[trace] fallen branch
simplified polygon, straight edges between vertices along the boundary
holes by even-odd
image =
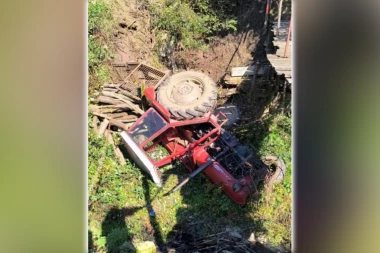
[[[132,102],[132,99],[128,97],[121,94],[116,93],[117,90],[116,89],[113,93],[113,91],[107,91],[103,90],[102,93],[104,96],[116,98],[120,100],[124,100],[130,102]]]
[[[99,130],[98,128],[99,118],[97,116],[93,116],[93,120],[92,123],[94,131],[98,134]]]
[[[110,114],[109,116],[111,116],[111,114],[121,113],[124,113],[128,115],[124,110],[132,110],[128,107],[124,107],[120,108],[116,107],[109,107],[91,106],[90,104],[89,108],[89,112],[90,110],[93,114],[95,113],[100,114],[98,113],[102,114],[107,115],[105,114]]]
[[[133,115],[126,115],[128,116],[123,116],[117,119],[120,120],[131,120],[136,121],[138,119],[137,116]]]
[[[110,122],[106,117],[103,122],[101,124],[99,128],[98,135],[98,137],[102,136],[105,131],[107,127]]]
[[[123,130],[128,130],[128,126],[126,125],[122,122],[111,117],[110,116],[110,115],[103,114],[95,111],[96,112],[91,112],[95,115],[103,118],[108,120],[108,124],[116,126],[122,129]]]
[[[122,122],[118,120],[114,119],[109,119],[109,124],[112,125],[116,126],[122,129],[123,130],[128,130],[129,127]]]
[[[110,114],[110,118],[111,117],[115,119],[125,117],[130,118],[134,118],[134,116],[130,115],[125,112],[122,112],[118,113],[114,113]]]
[[[103,88],[103,92],[104,91],[117,92],[117,89],[113,88]]]
[[[136,119],[117,119],[123,123],[132,123],[136,122]]]
[[[135,102],[140,103],[141,103],[141,99],[138,97],[133,95],[127,91],[124,90],[120,88],[118,88],[118,92],[134,100]]]
[[[129,105],[125,103],[120,103],[122,104],[110,105],[106,105],[96,106],[96,108],[101,108],[99,109],[104,108],[130,108],[128,107]]]
[[[106,139],[112,146],[114,150],[116,156],[119,158],[120,162],[121,165],[125,165],[126,163],[125,159],[120,149],[115,145],[111,132],[107,129],[104,134],[105,134]]]
[[[117,93],[103,91],[102,94],[112,97],[117,98],[130,106],[128,107],[130,108],[136,113],[141,115],[144,114],[144,111],[142,110],[136,105],[131,102],[130,99],[126,98],[126,97],[120,94],[115,94]]]
[[[107,96],[99,96],[92,102],[97,103],[101,103],[117,105],[118,104],[122,104],[122,102],[118,100],[111,98]]]
[[[97,111],[92,111],[92,114],[106,119],[110,119],[112,118],[108,115],[101,113]]]
[[[103,87],[106,88],[118,88],[119,84],[104,84]]]

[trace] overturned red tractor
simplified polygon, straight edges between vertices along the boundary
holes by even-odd
[[[268,167],[260,160],[254,159],[252,151],[247,147],[242,145],[237,138],[221,127],[235,119],[229,118],[229,111],[217,110],[213,113],[216,103],[216,85],[208,76],[198,72],[188,71],[171,76],[157,91],[157,96],[153,87],[147,88],[144,93],[151,107],[128,130],[121,133],[121,135],[129,154],[138,166],[150,174],[153,180],[158,186],[162,186],[160,168],[178,160],[192,173],[171,191],[177,190],[189,181],[193,177],[202,172],[215,184],[221,187],[224,192],[236,203],[243,205],[251,193],[256,192],[258,183],[271,175],[272,181],[279,181],[284,177],[285,167],[282,162],[278,162],[277,170],[271,173]],[[165,147],[170,155],[157,160],[151,154],[158,144]]]

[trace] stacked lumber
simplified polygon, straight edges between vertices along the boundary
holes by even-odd
[[[126,130],[145,112],[139,107],[142,103],[140,98],[133,95],[127,91],[120,88],[118,84],[104,84],[101,91],[95,99],[89,99],[94,104],[89,106],[89,110],[93,116],[92,122],[93,128],[99,138],[105,136],[107,142],[113,146],[116,156],[119,158],[122,165],[126,164],[125,158],[119,148],[115,143],[113,139],[112,132],[117,132]]]

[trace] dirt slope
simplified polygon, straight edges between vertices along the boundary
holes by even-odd
[[[166,68],[176,71],[187,69],[202,71],[210,76],[217,82],[228,71],[233,67],[240,66],[245,66],[251,63],[253,53],[259,40],[260,27],[261,27],[264,6],[264,2],[251,3],[248,1],[243,1],[237,10],[239,26],[237,32],[231,32],[218,37],[208,45],[208,49],[204,50],[199,49],[191,50],[175,51],[172,56],[175,63],[173,67],[173,61],[167,61],[161,59]],[[145,5],[136,1],[115,0],[110,2],[114,8],[113,15],[119,26],[115,29],[113,43],[116,49],[115,62],[121,62],[132,61],[143,62],[162,69],[164,66],[160,64],[159,56],[154,51],[155,37],[151,25],[151,18]]]
[[[174,53],[174,58],[179,68],[185,69],[200,70],[208,75],[216,81],[217,81],[224,76],[225,72],[229,71],[231,67],[242,66],[248,65],[251,60],[251,53],[254,49],[257,41],[257,36],[254,36],[253,31],[246,34],[230,34],[223,38],[219,38],[210,44],[208,49],[204,51],[198,50],[188,50]]]
[[[110,2],[113,8],[113,16],[118,25],[114,32],[113,44],[114,44],[116,50],[115,57],[115,62],[130,62],[128,61],[145,62],[151,65],[157,65],[158,62],[157,57],[153,51],[154,41],[154,37],[151,30],[151,21],[149,13],[145,5],[134,1],[115,0]]]

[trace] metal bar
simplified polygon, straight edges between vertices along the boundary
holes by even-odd
[[[288,31],[287,40],[284,53],[284,58],[288,57],[287,56],[289,44],[291,31],[292,25],[292,16],[290,19],[289,27]]]
[[[217,155],[216,154],[215,158],[210,158],[210,160],[205,163],[199,167],[199,168],[194,171],[185,179],[174,188],[170,191],[167,193],[169,194],[176,191],[186,184],[187,183],[188,183],[190,179],[194,177],[200,173],[208,167],[213,163],[229,149],[225,149]]]
[[[216,133],[218,134],[212,141],[216,140],[218,137],[220,133],[220,127],[216,128],[215,128],[211,131],[195,142],[192,143],[183,149],[181,153],[173,153],[166,157],[154,163],[155,166],[160,167],[167,164],[169,160],[170,162],[173,158],[182,156],[184,154],[189,150],[193,150],[194,148],[202,143],[206,140],[212,135]],[[139,145],[142,146],[146,145],[151,138],[147,139],[143,144]],[[210,142],[206,143],[209,145],[212,143]],[[161,131],[157,133],[161,135]]]

